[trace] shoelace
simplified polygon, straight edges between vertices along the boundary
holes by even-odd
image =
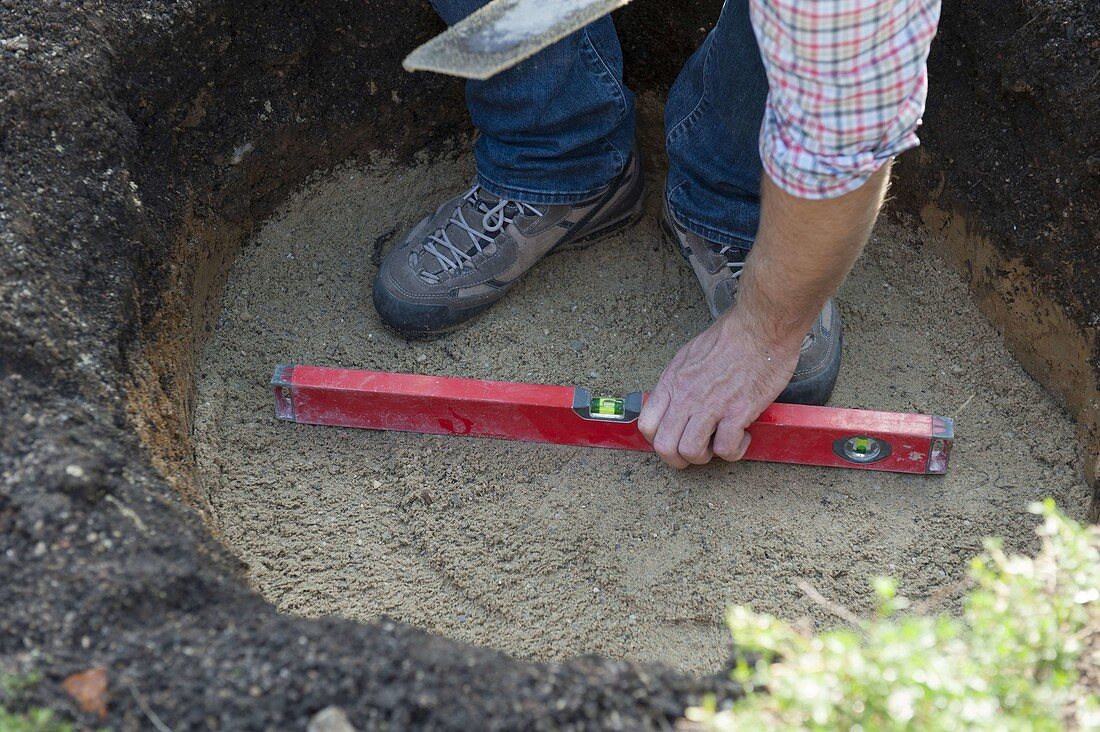
[[[725,258],[727,267],[731,270],[731,277],[736,280],[741,276],[745,263],[743,250],[731,245],[724,245],[716,252]],[[742,259],[739,261],[732,260],[727,254],[735,251],[741,252]]]
[[[445,227],[438,229],[429,236],[424,250],[435,257],[444,271],[456,271],[472,261],[475,256],[483,251],[484,246],[493,242],[498,234],[519,215],[543,216],[543,212],[533,206],[501,197],[491,208],[477,196],[480,185],[476,184],[463,197],[463,202],[474,204],[476,209],[483,213],[482,232],[470,225],[467,221],[461,204],[456,208],[447,222],[466,232],[472,247],[465,249],[459,248],[451,239]],[[436,274],[421,272],[430,278],[439,279]]]
[[[717,253],[725,258],[727,267],[731,270],[731,275],[732,279],[739,279],[742,274],[745,265],[744,256],[744,250],[730,245],[724,245],[719,248]],[[801,345],[801,350],[805,350],[812,344],[814,339],[812,331],[805,336]],[[741,261],[731,260],[728,255],[732,252],[738,252],[741,257]]]

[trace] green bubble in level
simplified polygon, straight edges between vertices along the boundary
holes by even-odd
[[[624,399],[605,397],[596,397],[591,400],[590,409],[590,413],[594,415],[605,416],[621,416],[625,413]]]

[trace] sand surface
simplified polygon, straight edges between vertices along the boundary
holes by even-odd
[[[660,239],[656,223],[661,159],[651,154],[649,211],[639,226],[581,251],[552,256],[538,266],[505,301],[468,327],[431,342],[408,343],[382,327],[368,299],[379,249],[470,180],[470,156],[461,154],[405,169],[380,161],[341,170],[308,186],[258,233],[233,266],[219,321],[201,362],[194,422],[198,462],[224,539],[248,565],[254,585],[285,612],[310,616],[335,614],[368,621],[383,614],[445,635],[538,660],[590,653],[667,663],[690,672],[715,672],[728,653],[721,612],[730,603],[827,624],[839,622],[795,585],[800,578],[858,614],[874,606],[868,580],[879,573],[899,576],[905,594],[924,599],[955,583],[987,534],[1003,535],[1012,550],[1034,547],[1029,501],[1052,495],[1074,516],[1084,515],[1087,493],[1073,465],[1072,423],[1008,355],[997,333],[978,313],[960,281],[921,248],[925,231],[883,223],[839,297],[848,347],[833,405],[956,416],[958,441],[948,477],[921,477],[757,463],[711,465],[676,473],[648,454],[292,425],[274,419],[268,381],[276,363],[300,363],[589,386],[612,394],[651,386],[676,349],[709,322],[691,271]]]

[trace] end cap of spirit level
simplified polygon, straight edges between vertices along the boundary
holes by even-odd
[[[954,422],[952,418],[935,415],[932,419],[932,438],[930,443],[927,467],[927,474],[946,474],[950,453],[954,438]]]
[[[280,419],[288,421],[296,421],[291,388],[295,365],[279,365],[275,369],[271,382],[275,396],[275,406],[276,416]]]

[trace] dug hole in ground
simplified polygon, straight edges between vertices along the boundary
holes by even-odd
[[[663,175],[658,103],[646,98],[640,126],[650,163],[648,209],[640,224],[580,251],[553,255],[536,267],[504,301],[469,326],[432,341],[407,342],[382,326],[370,303],[370,287],[381,253],[432,207],[470,184],[473,160],[464,150],[403,168],[379,157],[314,179],[264,224],[231,267],[220,316],[198,367],[194,430],[196,453],[216,532],[247,565],[250,582],[282,611],[303,616],[337,615],[364,621],[387,616],[443,635],[531,659],[559,659],[586,653],[664,663],[693,674],[720,672],[729,650],[721,614],[730,603],[827,626],[840,622],[798,587],[801,579],[856,614],[873,609],[872,576],[895,575],[904,594],[957,610],[961,581],[984,536],[1003,536],[1007,550],[1032,553],[1037,548],[1029,502],[1051,495],[1072,518],[1084,518],[1089,494],[1075,463],[1073,422],[1010,357],[999,335],[975,307],[962,281],[924,248],[932,234],[912,222],[882,221],[838,298],[846,329],[844,364],[831,405],[940,414],[957,419],[955,448],[947,477],[927,477],[761,463],[713,464],[678,473],[650,454],[296,425],[275,420],[268,383],[275,364],[294,363],[583,386],[611,394],[650,388],[679,347],[708,324],[708,314],[691,271],[661,238],[657,223]]]

